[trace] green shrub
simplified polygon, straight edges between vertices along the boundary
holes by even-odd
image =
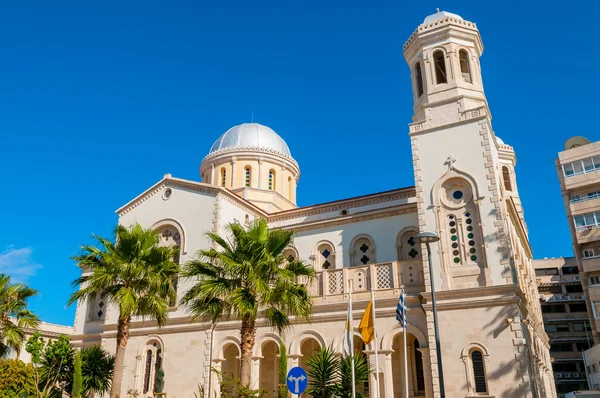
[[[18,398],[35,396],[36,392],[33,366],[30,364],[26,364],[19,360],[0,360],[0,397],[7,398]]]

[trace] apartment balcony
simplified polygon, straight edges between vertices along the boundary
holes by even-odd
[[[595,302],[600,302],[600,285],[589,285],[588,288],[588,292],[590,299],[591,300]]]
[[[414,261],[390,262],[336,269],[318,271],[314,282],[309,286],[309,290],[313,297],[315,304],[347,301],[343,296],[348,293],[351,283],[353,294],[359,297],[369,298],[372,287],[378,297],[397,297],[399,293],[397,289],[404,285],[408,293],[412,292],[416,293],[424,291],[424,283],[421,260]]]
[[[568,331],[566,332],[547,332],[548,335],[551,342],[570,341],[582,341],[586,340],[591,337],[591,331],[585,332],[587,331]]]
[[[565,190],[573,190],[581,188],[600,183],[600,170],[595,170],[570,176],[564,178]]]
[[[568,284],[581,284],[581,279],[580,275],[544,275],[546,276],[537,277],[536,280],[538,287],[545,285]]]
[[[581,301],[585,301],[585,295],[581,293],[575,293],[571,294],[559,294],[547,295],[543,295],[546,303],[566,302]]]
[[[570,351],[563,352],[559,351],[555,351],[551,352],[551,357],[553,357],[555,363],[559,362],[579,362],[579,361],[583,362],[583,354],[582,352]]]
[[[554,375],[558,382],[572,382],[587,381],[586,374],[585,372],[555,372]]]
[[[578,199],[572,200],[570,201],[571,211],[572,215],[578,215],[600,210],[600,194],[596,194],[591,196],[584,196]]]
[[[600,241],[600,228],[595,225],[589,225],[591,226],[579,227],[576,228],[576,232],[577,242],[580,244],[591,242]]]
[[[600,256],[596,256],[594,257],[584,258],[582,261],[583,271],[588,272],[600,271]],[[599,232],[600,232],[600,229],[596,228],[595,230]]]
[[[580,312],[567,312],[547,313],[543,313],[544,322],[557,322],[580,321],[589,321],[587,311],[582,311]]]

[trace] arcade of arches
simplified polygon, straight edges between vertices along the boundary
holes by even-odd
[[[379,353],[380,393],[381,398],[394,397],[404,398],[404,366],[403,333],[399,332],[393,337],[391,346],[387,349],[381,349]],[[273,339],[257,342],[261,346],[256,348],[257,355],[252,358],[252,387],[263,389],[268,392],[267,397],[277,398],[279,358],[279,343]],[[418,339],[412,334],[408,332],[407,340],[409,397],[425,396],[426,375],[428,356],[420,346]],[[238,344],[229,340],[219,349],[222,357],[215,359],[213,364],[216,369],[236,377],[240,376],[240,350]],[[321,343],[316,337],[306,336],[299,343],[296,352],[288,352],[288,369],[297,366],[307,369],[307,359],[321,348]],[[359,335],[355,334],[353,343],[356,351],[361,350],[366,354],[373,369],[369,382],[369,387],[375,384],[375,356],[371,345],[366,346]],[[220,396],[214,382],[212,396]]]

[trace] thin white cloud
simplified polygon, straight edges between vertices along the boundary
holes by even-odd
[[[6,250],[0,253],[0,273],[11,275],[12,282],[16,282],[20,283],[27,282],[27,279],[35,274],[37,270],[41,268],[42,266],[34,262],[32,258],[32,249],[28,247],[22,248],[16,248],[13,246],[9,246]]]

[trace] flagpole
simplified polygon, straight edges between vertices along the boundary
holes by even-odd
[[[376,391],[376,398],[380,398],[380,389],[379,370],[378,349],[377,336],[375,324],[375,317],[376,319],[375,310],[375,298],[374,289],[371,287],[372,316],[373,326],[373,333],[375,352],[375,367],[376,387],[375,385]]]
[[[350,326],[349,324],[350,336],[350,345],[351,371],[352,393],[352,398],[355,398],[355,379],[354,358],[354,343],[353,345],[354,336],[352,322],[352,316],[353,312],[352,307],[352,291],[353,289],[352,282],[350,279],[349,297],[349,318]]]
[[[406,307],[407,305],[405,297],[404,286],[402,286],[402,290],[401,295],[403,296],[404,308],[404,313],[405,315],[403,321],[403,333],[404,355],[404,368],[405,390],[405,398],[409,398],[408,379],[408,363],[407,358],[408,354],[407,351],[407,318],[406,313],[407,315]]]

